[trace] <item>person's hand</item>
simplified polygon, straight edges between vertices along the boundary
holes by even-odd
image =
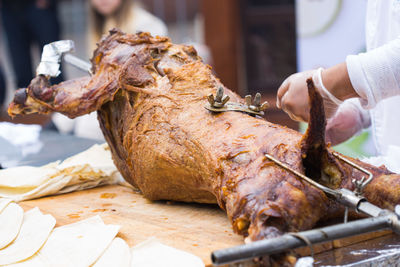
[[[371,124],[369,113],[368,111],[362,108],[358,99],[353,98],[345,101],[338,109],[334,116],[327,121],[325,136],[326,142],[330,142],[332,145],[336,145],[342,143],[356,134],[364,128],[366,128]]]
[[[327,120],[334,115],[338,107],[343,101],[334,96],[324,85],[321,72],[326,71],[321,68],[318,69],[294,74],[288,77],[282,84],[278,90],[277,95],[277,107],[283,110],[294,120],[307,122],[309,118],[309,103],[308,90],[306,80],[312,78],[315,88],[319,92],[323,99],[325,113]],[[327,70],[326,78],[324,75],[324,81],[326,80],[330,88],[343,99],[358,96],[354,91],[349,80],[345,64],[340,64]]]
[[[284,111],[289,115],[291,119],[298,121],[308,121],[309,115],[309,101],[307,84],[306,80],[312,77],[315,71],[316,70],[311,70],[293,74],[288,77],[281,85],[278,90],[277,95],[277,100],[276,105]]]

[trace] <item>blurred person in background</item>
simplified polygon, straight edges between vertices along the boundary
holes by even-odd
[[[0,5],[3,27],[6,34],[9,53],[16,79],[16,84],[18,88],[27,87],[35,74],[32,68],[32,61],[31,48],[32,44],[36,44],[39,50],[35,51],[40,57],[44,45],[56,41],[60,39],[60,31],[59,22],[57,14],[57,0],[0,0]],[[51,81],[57,84],[63,80],[61,75]]]
[[[166,25],[161,20],[145,10],[145,9],[141,7],[140,2],[132,0],[90,0],[89,13],[90,19],[89,23],[88,46],[91,54],[96,47],[96,44],[100,39],[103,34],[107,34],[112,28],[118,28],[126,33],[135,33],[139,31],[145,32],[149,32],[154,36],[158,35],[163,36],[167,35],[168,31]]]
[[[376,150],[379,155],[383,155],[382,159],[388,159],[389,155],[396,155],[397,161],[400,156],[400,139],[398,135],[400,128],[399,118],[400,110],[400,0],[368,0],[366,20],[366,34],[367,52],[348,56],[345,62],[326,69],[321,68],[294,74],[288,77],[279,88],[277,94],[277,106],[285,111],[292,119],[300,121],[308,121],[309,113],[307,79],[312,78],[316,88],[320,93],[323,99],[327,121],[326,134],[326,139],[334,145],[342,142],[358,133],[364,128],[371,126]],[[400,171],[398,167],[395,171]]]
[[[137,31],[150,32],[153,36],[157,35],[164,36],[168,34],[166,25],[158,18],[146,11],[137,1],[129,0],[90,0],[89,9],[89,27],[87,36],[88,38],[88,51],[91,56],[96,48],[96,44],[101,38],[103,34],[107,34],[112,28],[118,28],[127,33],[136,33]],[[105,140],[99,126],[96,111],[90,114],[82,116],[75,119],[71,119],[59,113],[53,114],[52,121],[60,132],[67,133],[71,132],[77,136],[82,137],[100,140]]]

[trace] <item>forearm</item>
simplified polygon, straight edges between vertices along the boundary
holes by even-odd
[[[322,81],[327,90],[337,98],[343,101],[347,99],[356,97],[360,97],[356,92],[352,85],[349,77],[346,63],[341,63],[329,68],[322,71]]]

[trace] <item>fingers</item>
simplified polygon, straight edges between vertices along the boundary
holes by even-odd
[[[294,75],[290,76],[286,79],[284,81],[279,88],[277,94],[277,99],[276,106],[286,112],[291,119],[297,121],[302,121],[299,117],[292,113],[293,108],[293,104],[289,104],[292,102],[287,99],[288,97],[288,93],[291,83],[291,79]]]
[[[334,137],[334,132],[333,134],[334,128],[332,128],[332,119],[328,119],[327,122],[325,129],[325,142],[327,143],[331,143],[331,145],[336,145],[336,143]]]
[[[279,100],[279,107],[278,105],[278,101],[277,103],[277,107],[281,109],[286,112],[287,112],[285,97],[285,95],[283,95]]]
[[[291,97],[289,93],[286,93],[281,99],[281,108],[292,120],[301,122],[299,121],[307,122],[308,120],[309,115],[308,102],[306,102],[306,106],[301,105],[297,102],[295,101],[294,103],[292,96]],[[308,101],[308,96],[309,95],[305,96]],[[303,101],[299,101],[300,103]]]
[[[288,90],[289,89],[290,81],[289,83],[290,76],[286,79],[285,79],[279,88],[277,93],[277,97],[276,106],[279,108],[281,108],[282,102],[282,98]]]
[[[306,71],[308,72],[297,73],[290,76],[282,83],[277,92],[277,99],[276,106],[284,111],[289,115],[292,120],[299,121],[307,121],[309,116],[309,107],[308,90],[306,80],[311,75],[310,71]]]
[[[295,121],[299,121],[297,122],[304,121],[299,117],[298,117],[291,113],[287,113],[290,118]]]
[[[282,104],[284,105],[284,108],[282,108],[283,112],[284,110],[292,120],[302,122],[300,121],[307,122],[308,120],[308,118],[305,118],[304,115],[299,112],[295,112],[294,109],[296,109],[289,104],[287,105]],[[285,101],[282,103],[286,103]]]

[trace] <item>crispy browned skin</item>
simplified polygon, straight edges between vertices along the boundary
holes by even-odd
[[[140,189],[146,197],[153,200],[164,199],[191,202],[216,203],[227,212],[235,231],[254,240],[275,236],[288,231],[298,231],[312,228],[318,221],[339,215],[341,208],[328,198],[325,194],[266,159],[263,154],[268,153],[304,174],[306,166],[308,175],[333,188],[341,187],[352,188],[351,178],[361,179],[362,174],[333,157],[324,143],[325,120],[321,98],[309,80],[309,87],[312,106],[310,127],[304,137],[296,131],[238,112],[229,112],[214,114],[204,108],[208,95],[214,93],[222,84],[212,73],[210,67],[203,63],[192,47],[171,44],[168,38],[154,38],[147,34],[127,35],[113,30],[110,35],[101,41],[92,59],[94,76],[50,86],[44,76],[36,77],[27,89],[19,91],[9,109],[11,115],[39,112],[44,113],[54,111],[60,112],[72,118],[96,110],[105,137],[111,148],[114,161],[126,180]],[[389,173],[384,167],[378,168],[356,161],[374,173],[375,179],[366,189],[366,198],[382,207],[391,208],[400,202],[400,175]],[[225,87],[225,93],[231,97],[231,101],[244,101],[238,96]],[[320,181],[321,168],[331,177],[329,181]]]

